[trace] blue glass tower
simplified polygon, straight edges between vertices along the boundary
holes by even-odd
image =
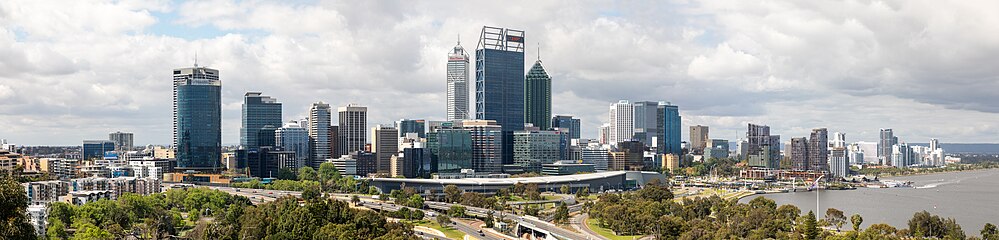
[[[426,138],[426,127],[425,120],[419,119],[420,120],[402,119],[395,123],[399,133],[399,137],[405,137],[406,133],[415,133],[421,138]]]
[[[176,170],[189,170],[213,172],[218,172],[221,168],[221,83],[219,79],[219,70],[195,66],[191,68],[173,69],[174,115],[174,145],[177,162]]]
[[[525,106],[524,95],[525,91],[524,68],[525,31],[484,26],[481,32],[480,39],[475,54],[475,72],[476,88],[475,103],[476,119],[483,120],[494,120],[502,127],[502,156],[503,164],[513,164],[513,131],[523,130],[525,121],[524,114]]]
[[[274,131],[278,128],[282,126],[282,104],[274,98],[268,96],[264,96],[259,92],[247,92],[244,96],[244,102],[242,106],[242,122],[240,140],[240,144],[250,149],[256,149],[262,146],[274,146]]]
[[[659,121],[657,121],[657,125],[659,125],[658,138],[660,152],[666,154],[674,154],[678,156],[682,156],[681,141],[681,117],[679,114],[678,107],[675,105],[660,102],[658,106],[657,113]]]
[[[580,119],[576,118],[570,115],[557,115],[552,118],[551,123],[551,128],[562,128],[568,130],[568,134],[570,139],[579,139],[581,136],[581,132]]]
[[[82,159],[86,160],[97,159],[101,159],[105,156],[105,152],[111,151],[115,151],[115,144],[113,141],[105,140],[84,140],[82,147]]]

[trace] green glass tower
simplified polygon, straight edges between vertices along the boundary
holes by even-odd
[[[551,110],[552,106],[551,99],[551,78],[542,65],[542,61],[538,59],[528,72],[525,78],[524,107],[525,123],[529,123],[542,130],[550,130],[552,115]]]

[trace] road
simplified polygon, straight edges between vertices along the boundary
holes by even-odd
[[[461,231],[467,235],[478,239],[491,240],[500,240],[515,239],[507,236],[498,235],[494,233],[486,231],[482,231],[482,229],[477,226],[472,226],[461,221],[452,221],[454,229]],[[415,209],[403,206],[400,206],[390,202],[384,202],[368,197],[363,197],[359,196],[359,200],[361,200],[358,204],[359,206],[386,211],[397,211],[403,208],[408,208],[411,210]],[[442,213],[429,211],[425,216],[425,219],[431,221],[436,221],[435,216]],[[340,200],[349,201],[350,199],[349,194],[335,194],[334,197]],[[429,210],[421,210],[425,212]]]
[[[503,218],[513,220],[519,222],[525,222],[552,233],[556,235],[571,239],[594,239],[594,238],[567,230],[557,226],[549,222],[528,216],[527,217],[510,214],[505,214]],[[468,206],[460,205],[465,207],[468,214],[478,216],[485,216],[492,210]],[[432,208],[437,209],[446,209],[455,204],[427,201],[425,203]]]
[[[588,239],[610,240],[606,238],[591,230],[585,222],[588,218],[588,214],[584,213],[576,215],[570,219],[570,223],[572,227],[586,235],[587,235]]]

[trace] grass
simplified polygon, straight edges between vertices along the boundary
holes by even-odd
[[[613,240],[628,240],[637,239],[642,237],[642,235],[630,235],[620,236],[615,234],[612,230],[599,226],[598,220],[594,219],[588,219],[586,222],[587,225],[591,230],[604,237]]]
[[[444,232],[445,236],[452,239],[463,239],[466,234],[452,227],[448,226],[449,227],[444,227],[440,225],[436,221],[422,220],[416,221],[409,221],[414,225],[427,227],[435,229]]]

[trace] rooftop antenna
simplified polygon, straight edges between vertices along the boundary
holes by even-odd
[[[540,61],[540,42],[538,42],[537,45],[537,60]]]
[[[195,52],[194,61],[194,67],[196,68],[198,67],[197,60],[197,51]]]
[[[460,33],[457,34],[458,39],[457,44],[460,45]]]

